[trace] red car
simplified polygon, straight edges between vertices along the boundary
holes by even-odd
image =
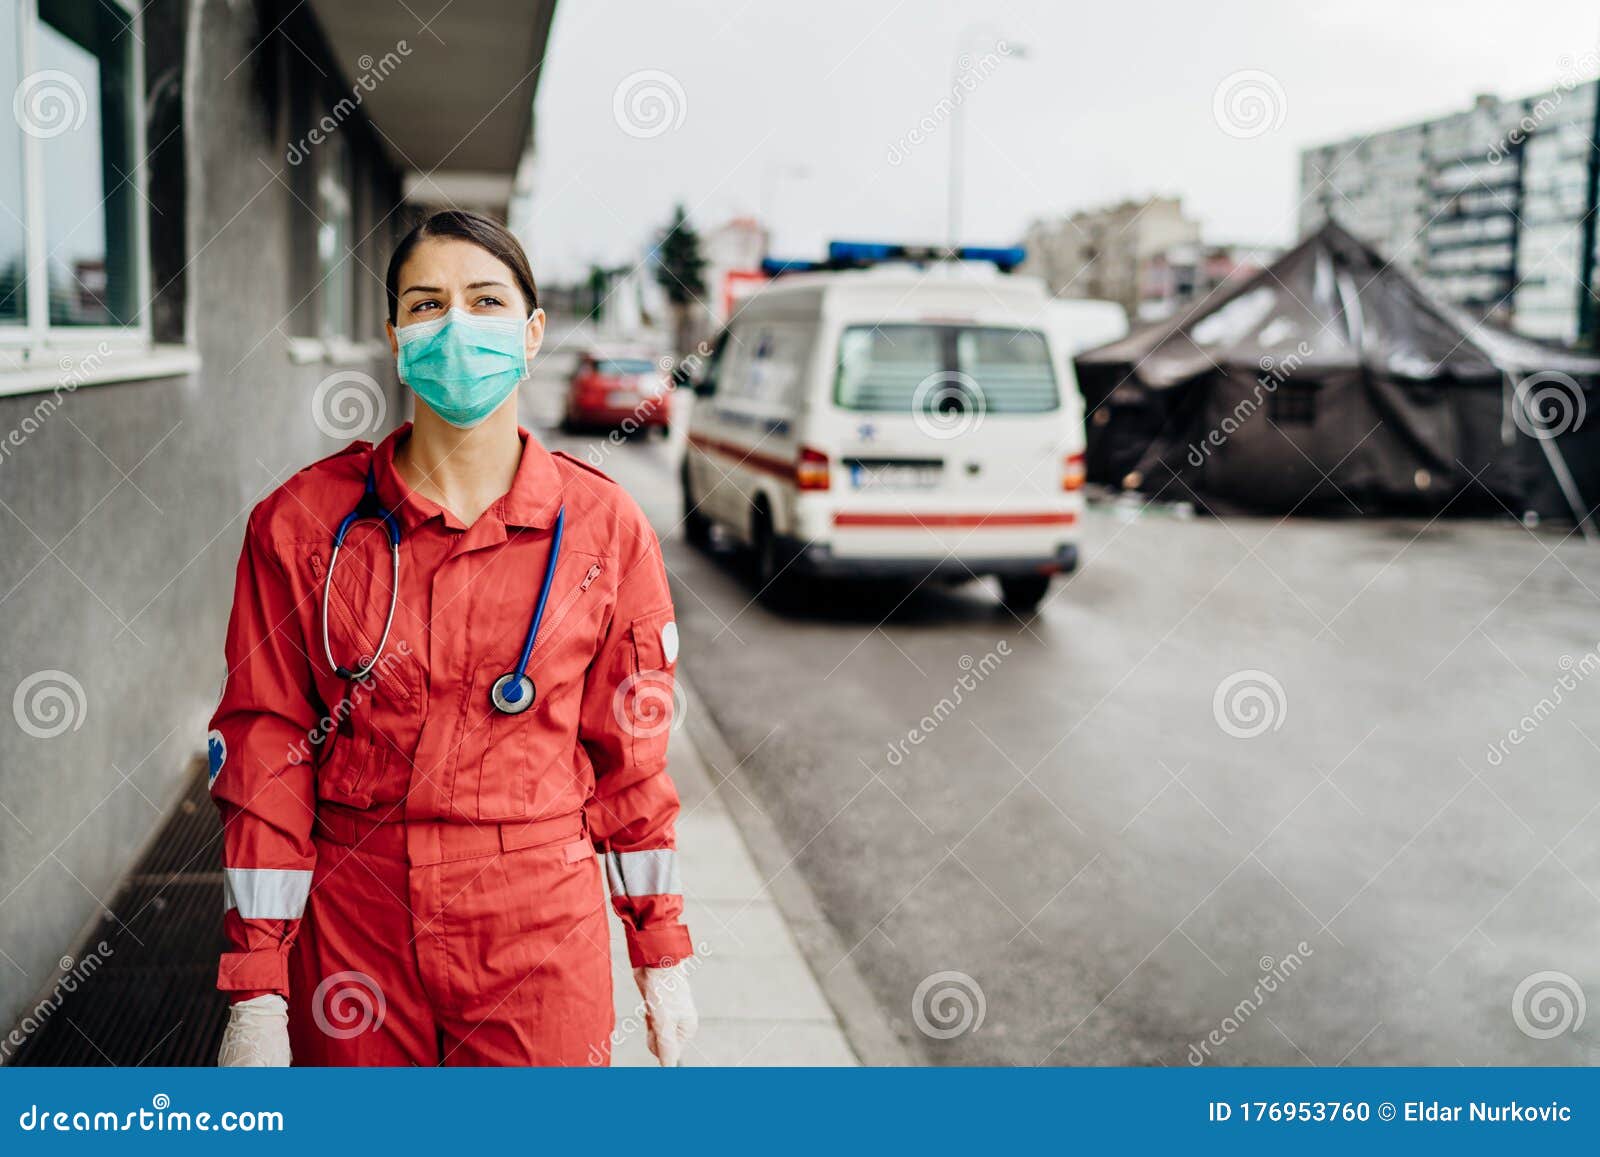
[[[627,433],[659,431],[664,437],[668,431],[670,388],[668,375],[651,358],[634,354],[610,354],[591,351],[581,354],[569,382],[562,429],[570,432],[598,429],[620,429]]]

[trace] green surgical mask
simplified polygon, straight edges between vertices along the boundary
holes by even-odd
[[[476,316],[455,307],[444,316],[397,329],[399,377],[428,407],[453,426],[468,429],[482,422],[527,378],[526,327],[531,319]]]

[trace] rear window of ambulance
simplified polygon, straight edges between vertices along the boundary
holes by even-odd
[[[949,324],[894,324],[846,328],[841,335],[834,393],[836,405],[854,411],[909,413],[937,405],[954,390],[974,393],[983,413],[1047,413],[1059,407],[1059,394],[1047,343],[1039,331],[1019,328]]]

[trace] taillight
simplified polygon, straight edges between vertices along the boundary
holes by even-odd
[[[1062,490],[1071,492],[1079,490],[1084,486],[1086,478],[1086,466],[1084,453],[1080,452],[1067,455],[1063,460],[1062,481]]]
[[[799,450],[795,465],[795,478],[798,489],[805,491],[829,490],[830,484],[829,460],[826,454],[813,448],[802,446]]]

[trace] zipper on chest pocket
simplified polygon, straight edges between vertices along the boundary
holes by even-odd
[[[575,602],[587,591],[602,572],[603,568],[599,562],[590,566],[581,581],[563,600],[556,609],[550,621],[542,625],[538,636],[535,641],[534,656],[538,656],[541,642],[551,636],[559,628]]]

